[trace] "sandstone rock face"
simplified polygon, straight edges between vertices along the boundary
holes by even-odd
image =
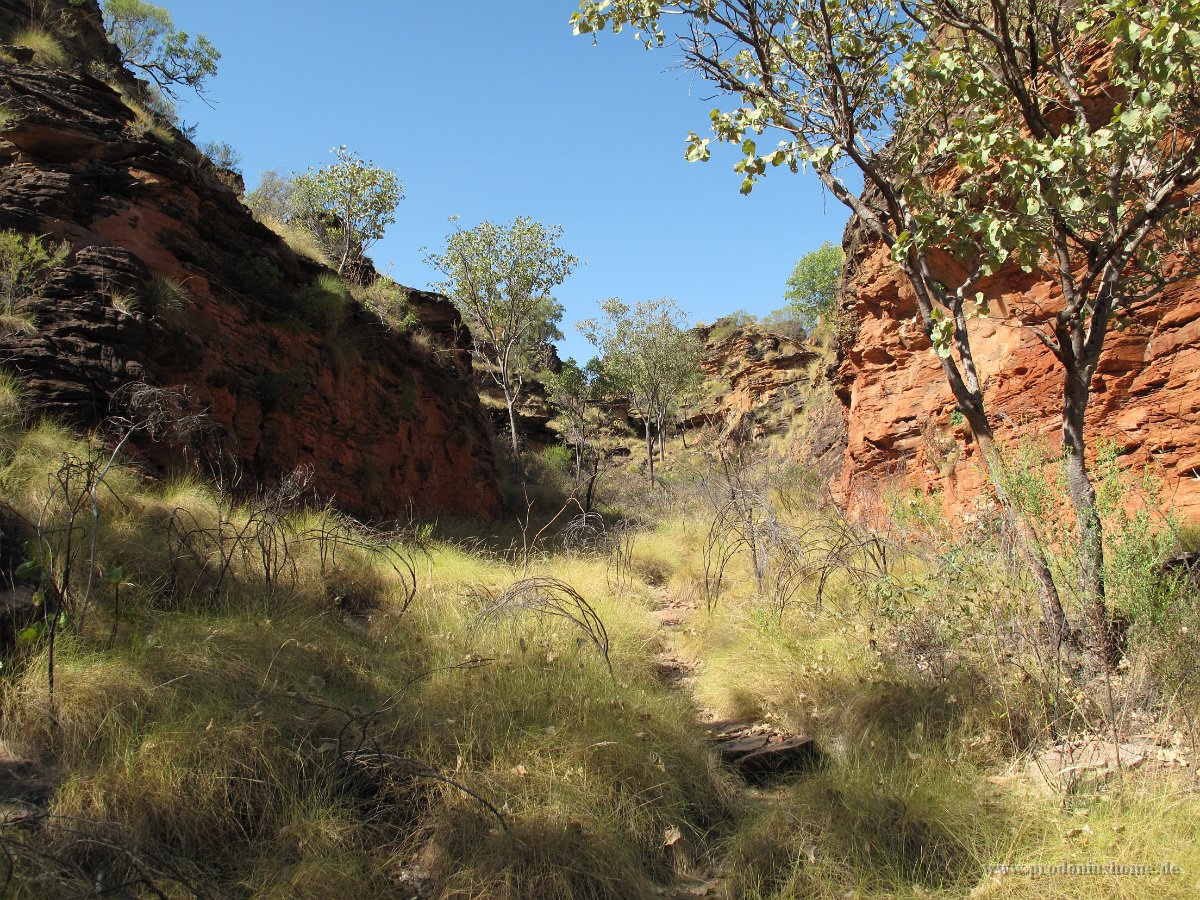
[[[883,485],[927,492],[940,491],[945,513],[961,513],[988,490],[976,450],[957,414],[943,374],[918,323],[915,297],[883,247],[865,244],[851,222],[847,237],[849,265],[842,303],[854,330],[842,353],[836,391],[845,411],[849,435],[837,494],[854,508],[875,502]],[[1086,422],[1092,450],[1107,440],[1116,443],[1122,468],[1150,469],[1162,483],[1156,503],[1173,507],[1183,518],[1200,518],[1200,281],[1188,278],[1169,287],[1164,294],[1133,309],[1126,332],[1111,331],[1094,383]],[[1060,308],[1054,284],[1017,270],[999,273],[987,287],[993,318],[972,323],[972,335],[987,403],[999,438],[1005,442],[1036,441],[1053,454],[1060,442],[1061,368],[1029,329]]]
[[[728,329],[719,323],[698,330],[703,343],[701,364],[704,380],[704,396],[693,408],[685,426],[691,428],[714,428],[739,440],[763,441],[777,436],[784,441],[789,458],[812,467],[813,471],[828,480],[840,470],[846,439],[843,419],[832,397],[826,372],[827,355],[800,337],[791,337],[754,324]]]
[[[38,322],[35,334],[0,336],[0,358],[25,378],[33,407],[90,426],[109,416],[112,392],[133,381],[186,388],[219,429],[223,450],[239,463],[245,490],[268,486],[298,466],[310,468],[317,493],[358,516],[383,520],[415,512],[494,518],[501,505],[488,425],[472,388],[470,354],[460,318],[444,297],[417,291],[409,297],[423,323],[416,333],[397,334],[355,302],[317,322],[302,307],[322,267],[296,254],[253,217],[181,134],[147,130],[116,90],[86,74],[0,60],[0,101],[14,114],[0,125],[0,227],[69,242],[72,256],[22,308]],[[142,443],[144,459],[163,468],[181,462],[178,449]],[[0,0],[0,26],[11,25],[23,0]],[[89,0],[81,22],[98,27],[98,8]],[[183,286],[170,303],[163,303],[163,284]]]

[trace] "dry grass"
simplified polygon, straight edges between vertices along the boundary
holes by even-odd
[[[32,50],[34,55],[34,62],[41,65],[65,68],[69,62],[69,57],[59,41],[54,38],[51,34],[43,29],[35,27],[30,27],[14,33],[8,40],[11,45]]]
[[[260,221],[278,235],[295,253],[317,262],[326,267],[332,267],[331,259],[319,240],[312,232],[298,223],[290,222],[285,222],[272,216],[261,216]]]
[[[719,863],[731,897],[866,896],[1187,896],[1196,889],[1195,781],[1136,775],[1102,793],[1059,798],[1036,794],[1008,773],[1051,721],[1037,681],[1026,683],[986,640],[984,607],[1015,616],[1025,608],[991,585],[997,566],[960,562],[952,579],[931,563],[911,562],[874,583],[836,578],[819,608],[808,592],[782,615],[757,596],[746,560],[733,561],[729,589],[710,613],[700,598],[706,525],[694,504],[637,533],[620,573],[604,553],[554,550],[554,531],[526,557],[501,551],[521,530],[497,530],[495,550],[430,537],[430,529],[381,539],[326,511],[234,502],[196,478],[144,484],[131,469],[111,469],[97,532],[97,556],[78,569],[123,567],[121,619],[112,584],[97,588],[88,621],[59,639],[52,702],[45,641],[25,640],[4,663],[0,739],[13,752],[43,760],[60,779],[49,808],[63,822],[82,822],[122,850],[96,847],[71,857],[75,871],[17,854],[17,893],[81,892],[136,870],[133,860],[169,861],[155,876],[169,894],[186,881],[214,894],[333,897],[423,890],[437,897],[643,897],[673,883],[680,868]],[[695,699],[721,716],[756,717],[817,738],[825,764],[749,804],[707,751],[691,703],[658,680],[653,662],[666,641],[700,664]],[[24,424],[14,413],[0,442],[0,488],[26,520],[65,515],[48,479],[67,456],[103,452],[53,423]],[[488,600],[528,577],[560,579],[580,595],[604,625],[612,668],[574,623],[552,616],[487,617]],[[1173,861],[1185,874],[1150,878],[994,878],[985,866],[1082,861],[1144,862]],[[954,665],[936,675],[911,641],[929,621],[954,636]],[[674,637],[659,632],[649,610],[666,600],[700,607]],[[69,835],[47,827],[36,848],[52,857],[68,852]],[[688,849],[683,857],[663,845],[676,828]],[[411,562],[413,577],[393,567],[396,551]],[[90,521],[74,537],[83,547],[92,535]],[[797,507],[788,522],[821,514]],[[356,536],[335,546],[331,533]]]

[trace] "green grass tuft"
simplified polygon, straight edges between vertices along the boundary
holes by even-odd
[[[48,32],[38,27],[30,27],[17,32],[10,37],[8,43],[14,46],[28,49],[33,51],[35,63],[42,65],[62,68],[68,66],[69,58],[60,42]]]

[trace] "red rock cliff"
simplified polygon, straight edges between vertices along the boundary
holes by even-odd
[[[412,511],[493,518],[501,507],[488,427],[471,385],[469,357],[459,316],[444,298],[416,291],[410,297],[424,325],[417,334],[398,334],[353,302],[320,328],[307,324],[299,307],[322,267],[294,253],[251,215],[185,138],[172,130],[149,129],[117,91],[86,73],[87,57],[111,60],[94,0],[80,7],[64,5],[69,69],[0,60],[0,101],[9,113],[0,123],[0,227],[70,242],[71,258],[21,310],[37,321],[36,334],[0,336],[0,358],[25,377],[34,407],[90,426],[108,415],[112,392],[135,379],[162,386],[186,386],[224,434],[223,445],[239,460],[247,487],[268,485],[297,466],[311,466],[316,491],[359,516],[386,520]],[[185,287],[187,303],[177,310],[152,309],[153,279],[162,275]],[[9,26],[28,24],[26,0],[0,0],[0,44]],[[171,456],[166,447],[142,447],[147,458],[166,465]]]
[[[837,492],[852,505],[869,501],[885,481],[924,491],[941,491],[947,513],[960,511],[987,489],[974,446],[952,412],[955,407],[939,366],[920,327],[913,292],[881,246],[866,243],[852,221],[847,233],[848,268],[842,303],[852,332],[843,350],[836,391],[847,416],[848,442]],[[1110,334],[1093,385],[1087,420],[1091,447],[1110,439],[1120,448],[1122,466],[1151,468],[1162,477],[1161,502],[1188,518],[1200,518],[1200,280],[1177,282],[1162,295],[1132,310],[1130,329]],[[1058,306],[1054,284],[1017,271],[1001,272],[988,291],[994,318],[972,324],[972,337],[989,410],[1001,440],[1035,439],[1052,451],[1060,440],[1061,367],[1025,326],[1043,322]]]

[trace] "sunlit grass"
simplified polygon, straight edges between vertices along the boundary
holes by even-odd
[[[25,48],[33,51],[33,59],[37,64],[59,67],[65,67],[69,61],[68,56],[61,43],[48,32],[43,29],[35,27],[29,27],[14,34],[6,41],[13,46]]]
[[[4,664],[0,740],[11,754],[42,761],[55,775],[52,814],[118,836],[129,852],[164,861],[212,893],[324,897],[385,895],[416,879],[437,897],[650,897],[680,876],[714,867],[729,897],[959,896],[1190,896],[1200,864],[1192,838],[1198,813],[1192,780],[1137,772],[1092,797],[1039,794],[1023,777],[1026,753],[1049,742],[1053,708],[1028,659],[1004,660],[990,617],[1029,615],[1029,597],[1004,597],[1004,574],[993,565],[961,559],[953,577],[941,577],[933,561],[893,562],[887,583],[837,572],[819,602],[809,582],[782,612],[758,594],[746,555],[736,556],[711,610],[705,604],[703,548],[710,516],[692,493],[675,513],[651,515],[618,559],[606,553],[564,552],[553,527],[530,543],[549,513],[540,508],[472,543],[465,524],[370,535],[328,509],[274,509],[225,495],[194,476],[147,484],[129,467],[110,468],[94,527],[88,504],[74,540],[83,548],[97,535],[96,559],[77,557],[78,584],[90,566],[97,575],[85,626],[65,630],[57,643],[53,699],[45,640],[24,640]],[[17,410],[2,422],[0,480],[9,503],[28,522],[63,523],[66,508],[52,485],[65,457],[107,459],[103,449],[52,423],[23,424],[17,386],[9,386]],[[749,794],[719,767],[706,742],[697,707],[719,717],[755,721],[816,739],[822,762],[779,785]],[[605,623],[608,660],[578,624],[529,610],[497,618],[480,615],[492,599],[525,577],[556,578],[571,586]],[[1083,861],[1140,862],[1162,858],[1185,874],[1150,878],[994,877],[986,866]],[[946,669],[933,671],[900,639],[927,620],[957,641]],[[686,689],[665,685],[655,669],[660,651],[692,660],[696,678]],[[116,879],[133,864],[93,847],[81,863]],[[52,870],[21,858],[17,883],[44,886]],[[798,529],[824,513],[795,503],[780,515]],[[684,611],[680,626],[662,629],[654,612],[666,603]],[[38,848],[52,856],[70,844],[50,828]],[[116,565],[121,568],[120,591],[102,576]]]

